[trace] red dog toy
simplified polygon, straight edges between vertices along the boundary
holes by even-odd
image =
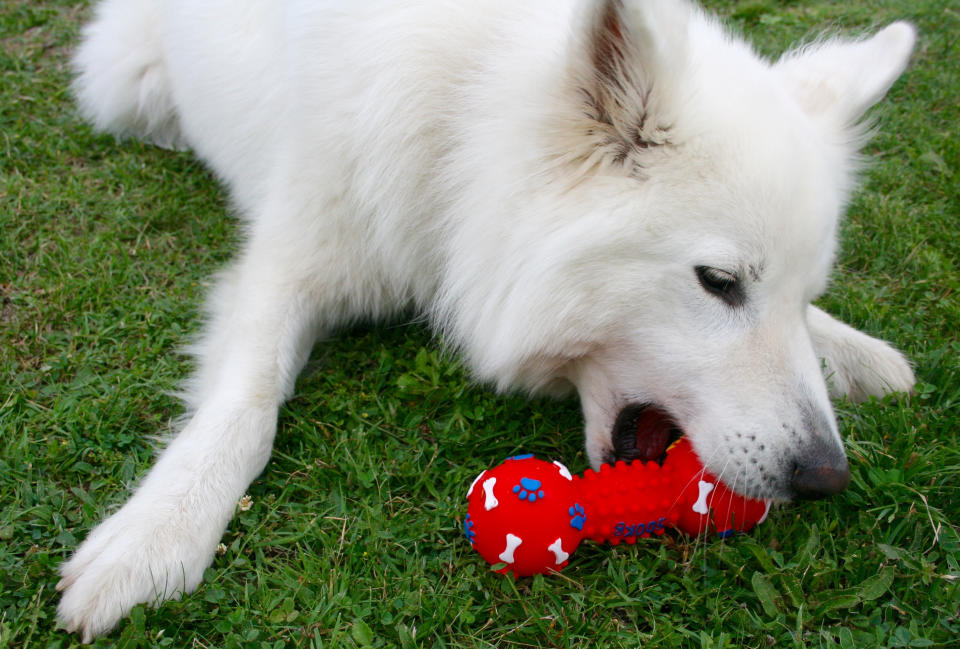
[[[670,526],[694,536],[713,529],[722,538],[749,529],[766,518],[770,503],[738,496],[706,471],[684,437],[669,448],[663,464],[638,462],[603,465],[598,473],[588,469],[582,476],[573,476],[561,463],[539,460],[530,455],[512,457],[496,468],[482,472],[470,487],[464,530],[472,546],[491,564],[505,563],[500,572],[512,571],[516,577],[560,570],[583,538],[615,544],[622,542],[633,543],[640,537],[662,534]]]

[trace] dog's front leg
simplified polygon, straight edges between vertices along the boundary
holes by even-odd
[[[807,310],[807,321],[815,351],[825,364],[824,370],[832,397],[846,396],[854,401],[861,401],[870,396],[879,397],[891,392],[910,391],[916,381],[909,363],[902,354],[887,343],[863,333],[839,321],[816,307],[809,306]]]
[[[212,299],[213,313],[206,334],[195,347],[198,365],[194,380],[188,384],[187,404],[192,413],[183,429],[167,446],[127,503],[103,522],[88,537],[61,570],[59,617],[68,630],[80,630],[85,642],[113,627],[136,603],[156,603],[196,589],[242,494],[267,463],[275,433],[278,407],[288,395],[316,337],[315,316],[320,310],[310,272],[297,266],[305,258],[295,249],[285,249],[267,236],[261,245],[255,235],[240,261],[222,280]]]

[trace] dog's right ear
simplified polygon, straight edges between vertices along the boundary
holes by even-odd
[[[896,22],[869,38],[855,41],[829,40],[815,43],[786,54],[774,67],[802,108],[814,119],[830,121],[833,126],[843,128],[855,125],[868,109],[882,98],[905,69],[916,41],[916,32],[908,22]]]
[[[580,38],[574,53],[573,74],[583,105],[581,111],[593,121],[589,131],[596,147],[614,162],[624,163],[637,156],[645,149],[665,143],[674,118],[673,101],[676,97],[674,86],[687,62],[689,24],[698,11],[684,0],[604,0],[588,4],[579,22]]]

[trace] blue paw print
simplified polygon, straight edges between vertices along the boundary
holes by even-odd
[[[536,501],[539,497],[541,500],[544,496],[544,492],[541,488],[541,482],[537,480],[524,477],[520,479],[520,484],[516,485],[512,488],[513,493],[517,494],[520,500],[526,500],[532,503]]]
[[[568,512],[571,517],[570,526],[578,530],[582,530],[586,520],[586,516],[585,511],[582,506],[576,503],[569,508]]]
[[[475,541],[476,535],[476,531],[473,529],[475,524],[471,519],[470,515],[468,513],[464,521],[464,531],[467,538],[469,542],[473,545]]]

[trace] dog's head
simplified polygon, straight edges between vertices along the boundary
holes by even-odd
[[[818,497],[844,489],[850,476],[820,366],[806,323],[808,306],[825,288],[834,256],[837,225],[852,184],[856,146],[862,137],[856,122],[887,90],[905,66],[914,38],[911,26],[894,24],[868,40],[853,42],[828,41],[794,52],[772,65],[759,59],[748,47],[728,37],[715,23],[684,4],[603,2],[591,17],[582,51],[587,63],[579,82],[593,139],[585,138],[582,160],[623,172],[622,183],[593,189],[615,226],[608,239],[633,250],[593,249],[604,256],[582,266],[590,273],[608,334],[570,368],[585,405],[588,453],[594,464],[617,458],[657,459],[673,435],[687,434],[708,467],[741,493],[769,498]]]
[[[740,493],[763,498],[821,497],[844,489],[850,477],[819,361],[806,323],[809,304],[825,289],[834,257],[837,224],[854,182],[856,152],[865,131],[856,125],[866,110],[883,95],[905,67],[915,37],[912,27],[894,23],[868,40],[825,40],[768,63],[693,7],[679,2],[592,2],[570,53],[563,99],[540,128],[546,160],[537,181],[557,189],[537,194],[539,213],[548,215],[514,280],[492,328],[503,333],[485,352],[486,362],[521,358],[511,378],[539,387],[560,376],[576,386],[584,406],[588,455],[593,466],[618,458],[658,459],[673,435],[686,434],[709,469]],[[503,367],[489,374],[503,378]]]

